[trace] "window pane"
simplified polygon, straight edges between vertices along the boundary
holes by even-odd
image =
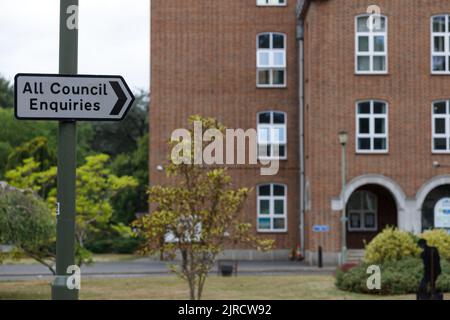
[[[386,142],[387,142],[385,138],[375,138],[374,141],[374,150],[385,150],[387,149],[387,145]]]
[[[386,18],[384,17],[380,17],[380,25],[378,29],[378,27],[375,23],[375,27],[374,31],[377,32],[385,32],[386,30]]]
[[[359,52],[368,52],[369,50],[369,37],[365,36],[361,36],[359,37],[358,46]]]
[[[375,214],[373,213],[366,213],[365,216],[365,228],[371,229],[375,228]]]
[[[274,134],[273,140],[274,138],[273,142],[277,143],[281,142],[285,142],[286,141],[285,132],[284,128],[274,128],[273,131],[273,136]]]
[[[263,85],[269,85],[270,83],[270,71],[268,70],[259,70],[258,73],[258,84]]]
[[[437,150],[447,150],[447,142],[445,138],[437,138],[435,139],[434,140],[434,149]]]
[[[263,112],[265,113],[260,113],[259,116],[259,124],[270,124],[270,113],[268,112]]]
[[[384,36],[375,36],[374,39],[374,51],[377,52],[384,52],[385,50],[385,40]]]
[[[284,85],[284,70],[274,70],[273,73],[273,84],[276,85]]]
[[[285,65],[285,61],[284,56],[285,56],[283,52],[275,52],[273,55],[274,62],[274,66],[281,67],[283,67]]]
[[[385,124],[386,124],[385,119],[381,119],[377,118],[375,120],[375,133],[378,134],[382,134],[386,133],[386,129]]]
[[[268,34],[262,34],[264,35],[260,35],[258,39],[258,48],[263,49],[270,49],[270,35]]]
[[[263,66],[261,67],[268,66],[269,66],[269,53],[267,52],[258,52],[258,66]]]
[[[434,51],[437,52],[445,52],[445,37],[434,37]]]
[[[268,143],[270,142],[270,138],[269,133],[270,132],[269,128],[259,128],[258,131],[258,143],[262,144],[264,143]]]
[[[386,114],[386,104],[381,102],[374,102],[374,114]]]
[[[284,214],[284,201],[282,200],[275,200],[274,203],[274,214]]]
[[[361,150],[370,150],[371,148],[371,143],[370,138],[359,138],[358,141],[358,148]]]
[[[271,155],[271,146],[266,144],[259,144],[258,147],[258,156],[261,157],[270,157]]]
[[[274,185],[274,195],[277,196],[284,196],[285,194],[285,187],[281,185]]]
[[[358,71],[370,71],[370,57],[368,56],[358,56]]]
[[[357,229],[361,228],[361,222],[360,215],[357,213],[352,213],[349,218],[350,222],[351,229],[352,228]]]
[[[268,200],[260,200],[260,210],[259,214],[270,214],[270,201]]]
[[[445,32],[446,30],[445,24],[446,18],[445,16],[438,16],[440,17],[435,17],[433,20],[433,32]]]
[[[360,32],[368,32],[369,30],[367,26],[367,23],[368,17],[359,17],[357,20],[357,31]]]
[[[359,133],[362,134],[369,134],[370,132],[370,120],[367,118],[363,118],[359,119]]]
[[[358,113],[361,114],[369,114],[371,113],[370,106],[370,102],[363,102],[358,104]]]
[[[274,221],[274,229],[285,229],[285,219],[283,218],[275,218]]]
[[[434,103],[434,114],[446,114],[446,102],[444,101],[440,102],[438,102]]]
[[[284,36],[279,34],[274,34],[273,37],[273,48],[276,49],[284,49]]]
[[[361,191],[361,195],[363,203],[363,209],[367,210],[371,210],[374,211],[376,206],[376,199],[375,195],[370,192],[366,191]]]
[[[444,56],[433,56],[433,71],[445,71],[446,69],[446,57]]]
[[[386,57],[384,56],[374,56],[373,59],[373,67],[374,71],[385,71],[386,69]]]
[[[270,218],[259,218],[258,221],[259,227],[258,225],[259,229],[266,230],[270,230],[271,226],[270,225]]]
[[[261,185],[263,186],[259,186],[259,195],[262,196],[270,196],[270,185]]]
[[[275,112],[273,115],[274,115],[274,122],[272,123],[277,124],[284,124],[285,122],[285,117],[284,113]]]
[[[446,130],[445,125],[446,122],[445,119],[435,119],[435,133],[438,134],[445,134]]]
[[[286,157],[286,146],[284,145],[280,145],[278,146],[279,150],[279,157]]]

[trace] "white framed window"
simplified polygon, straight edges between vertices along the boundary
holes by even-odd
[[[287,0],[257,0],[257,6],[286,6],[287,4]]]
[[[257,203],[257,228],[258,232],[287,232],[287,188],[285,185],[272,183],[273,184],[264,184],[258,186]]]
[[[437,101],[433,103],[432,110],[432,153],[450,153],[450,101]]]
[[[357,153],[388,153],[388,106],[386,102],[373,100],[369,100],[367,101],[361,101],[356,103],[356,149]]]
[[[378,225],[377,200],[376,195],[371,192],[367,191],[357,191],[349,198],[348,209],[348,223],[347,227],[349,232],[368,231],[378,231]]]
[[[437,16],[433,16],[431,20],[431,70],[432,74],[450,74],[450,15],[439,15]]]
[[[369,30],[369,15],[356,16],[355,49],[356,49],[355,60],[355,72],[358,74],[387,74],[388,66],[388,55],[387,28],[388,30],[387,19],[385,16],[380,16],[380,23],[373,23],[373,28]]]
[[[286,36],[281,33],[262,33],[257,36],[257,87],[286,87]]]
[[[287,117],[286,113],[277,111],[258,112],[257,119],[258,123],[257,127],[258,137],[258,159],[278,159],[283,160],[287,159]]]

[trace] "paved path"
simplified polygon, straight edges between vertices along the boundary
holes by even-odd
[[[170,275],[166,262],[155,261],[148,259],[143,258],[134,260],[117,262],[100,262],[90,265],[83,266],[81,272],[84,277],[96,278],[115,277],[163,276]],[[238,274],[253,275],[312,274],[332,274],[336,267],[325,267],[322,269],[306,265],[305,263],[285,261],[240,261],[238,264]],[[45,267],[38,264],[9,264],[5,265],[0,265],[0,281],[9,280],[20,280],[46,278],[51,278],[53,274]],[[212,270],[212,274],[217,274],[217,266]]]

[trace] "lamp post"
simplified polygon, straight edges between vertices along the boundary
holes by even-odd
[[[341,223],[342,227],[341,234],[341,265],[345,264],[347,258],[346,235],[346,221],[347,223],[346,210],[345,192],[346,184],[346,148],[348,141],[348,132],[343,131],[338,134],[339,140],[340,145],[341,143],[341,151],[342,153],[341,158],[341,162],[342,194],[343,199],[342,200],[342,210]]]

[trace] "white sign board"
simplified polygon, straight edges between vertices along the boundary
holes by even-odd
[[[443,198],[437,202],[435,206],[434,213],[434,227],[437,228],[450,228],[450,198]]]
[[[86,120],[99,121],[104,120],[117,121],[123,119],[133,103],[135,98],[124,79],[120,76],[76,75],[27,74],[17,74],[14,81],[15,99],[15,118],[22,119],[63,120]]]

